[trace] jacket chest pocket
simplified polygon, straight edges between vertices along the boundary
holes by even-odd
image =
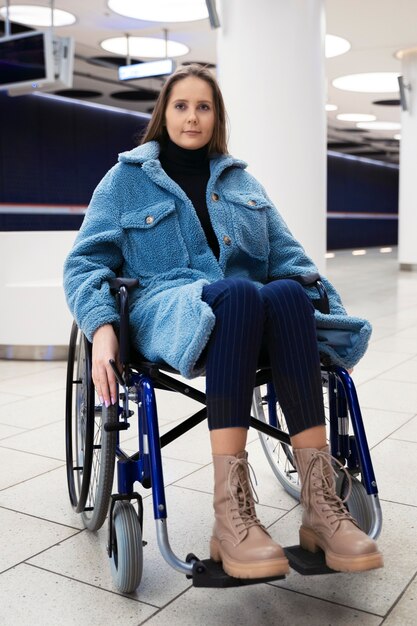
[[[248,255],[265,261],[269,255],[269,242],[267,222],[267,212],[270,206],[264,198],[256,194],[252,195],[236,192],[232,194],[228,193],[226,198],[232,208],[234,226],[236,242],[239,248]]]
[[[138,276],[149,276],[180,267],[189,267],[189,255],[180,229],[175,202],[159,202],[146,207],[123,213],[121,217],[121,224],[125,232],[125,247],[124,256]]]

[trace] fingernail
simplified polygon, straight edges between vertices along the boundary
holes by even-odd
[[[106,400],[105,403],[106,408],[108,408],[110,405],[109,401]]]
[[[115,396],[111,396],[111,404],[114,404],[112,405],[116,404],[116,401],[114,397]]]
[[[103,397],[101,396],[99,396],[100,404],[103,405],[104,401]]]

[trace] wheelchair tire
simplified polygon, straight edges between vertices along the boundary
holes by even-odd
[[[259,433],[259,437],[264,451],[268,461],[276,477],[287,493],[297,500],[300,499],[301,488],[299,483],[298,474],[296,470],[291,447],[263,433]],[[252,408],[254,416],[258,419],[266,423],[270,423],[268,412],[268,405],[266,397],[267,393],[267,388],[265,384],[254,389]],[[277,402],[277,417],[279,429],[285,432],[288,432],[285,419],[282,410]]]
[[[352,516],[357,522],[361,529],[368,534],[374,526],[375,521],[375,513],[365,488],[361,481],[353,475],[351,478],[351,491],[349,496],[345,503],[347,508]],[[345,476],[344,478],[340,495],[340,498],[345,499],[348,493],[348,483]]]
[[[118,406],[101,407],[96,399],[91,374],[91,345],[74,322],[71,333],[67,373],[66,418],[66,448],[67,478],[70,501],[76,512],[81,514],[85,527],[93,531],[98,530],[104,523],[108,510],[113,481],[117,437],[116,432],[106,432],[102,427],[104,423],[118,421]]]
[[[109,520],[109,523],[113,524],[113,539],[111,563],[112,576],[115,584],[118,590],[123,593],[133,593],[139,586],[141,581],[143,569],[143,553],[142,534],[139,519],[134,507],[130,502],[120,501],[115,503],[113,514],[113,519]]]

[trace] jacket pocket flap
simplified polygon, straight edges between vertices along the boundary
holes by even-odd
[[[165,201],[153,204],[147,207],[129,211],[121,215],[121,224],[123,228],[135,228],[146,229],[151,228],[167,216],[175,212],[176,209],[174,201],[170,202]]]
[[[228,190],[223,194],[226,200],[235,204],[238,204],[252,210],[256,210],[264,208],[270,207],[270,202],[263,196],[258,193],[252,193],[248,192],[246,193],[243,191]]]

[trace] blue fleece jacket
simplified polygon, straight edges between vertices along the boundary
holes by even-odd
[[[64,268],[64,287],[69,307],[79,326],[90,340],[97,328],[106,323],[118,323],[119,316],[115,300],[109,289],[108,280],[118,275],[140,279],[140,286],[130,295],[132,339],[137,349],[150,361],[164,361],[188,377],[199,375],[196,363],[208,340],[215,322],[213,311],[201,298],[203,285],[231,276],[251,279],[260,286],[272,278],[317,272],[316,268],[289,230],[259,182],[245,170],[246,164],[228,155],[215,155],[210,160],[210,175],[206,195],[207,207],[220,247],[220,255],[218,261],[209,247],[193,205],[181,188],[165,174],[158,159],[159,143],[150,142],[119,155],[119,161],[106,175],[96,188],[82,225]],[[354,366],[365,352],[371,331],[369,323],[362,319],[348,316],[334,287],[323,277],[330,301],[330,315],[316,312],[319,350],[330,356],[333,362],[348,368]]]

